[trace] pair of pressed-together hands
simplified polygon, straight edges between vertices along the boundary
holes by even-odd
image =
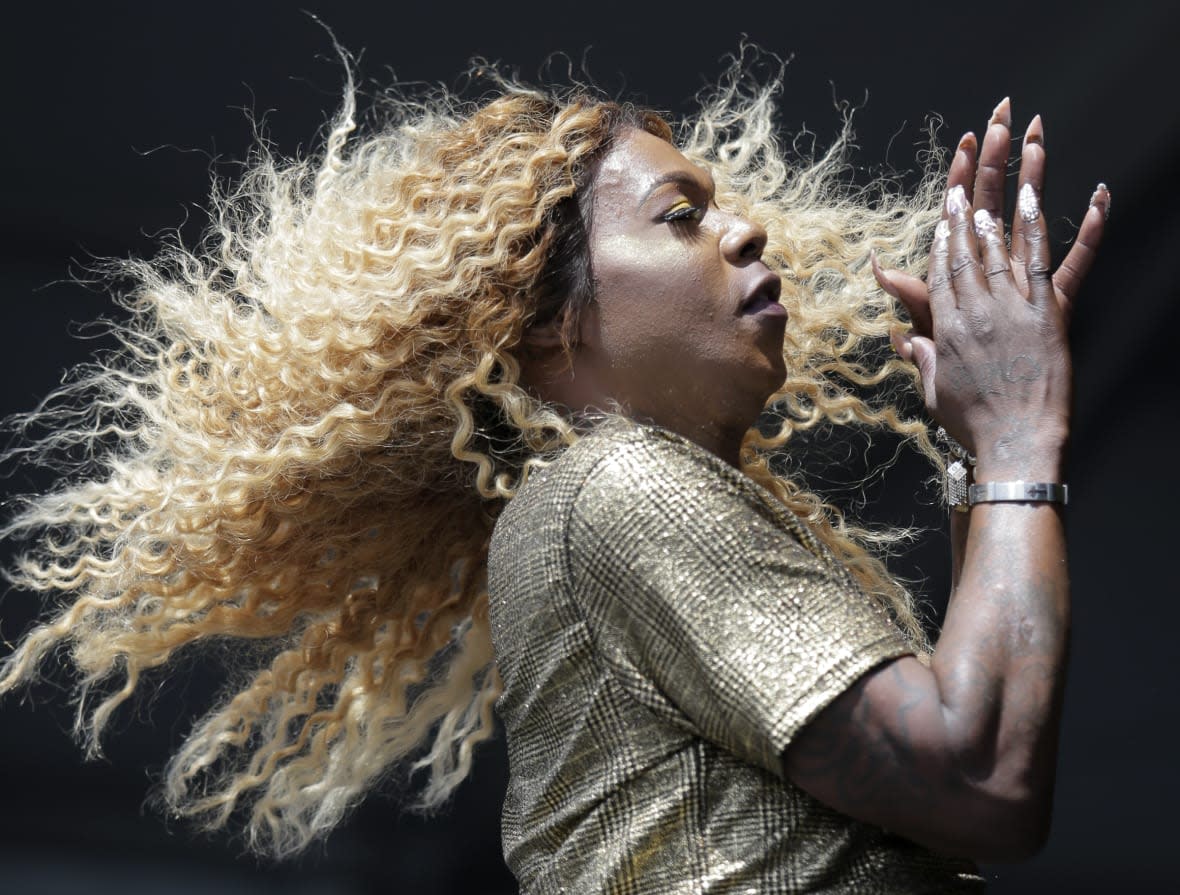
[[[1009,247],[1005,245],[1003,226],[1005,184],[1012,115],[1007,97],[994,110],[981,145],[971,132],[961,138],[949,170],[943,217],[936,230],[925,281],[899,271],[882,269],[874,256],[871,263],[879,285],[909,309],[913,330],[892,336],[896,351],[919,368],[927,407],[933,418],[978,458],[977,472],[992,477],[1037,474],[1037,457],[1044,454],[1046,473],[1068,438],[1072,375],[1067,335],[1074,299],[1095,257],[1111,200],[1106,186],[1099,183],[1068,254],[1056,271],[1052,271],[1045,219],[1041,209],[1046,159],[1041,116],[1033,117],[1024,136]]]

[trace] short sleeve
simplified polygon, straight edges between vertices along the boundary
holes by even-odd
[[[798,730],[861,675],[884,660],[914,651],[884,609],[864,595],[833,562],[806,549],[782,517],[790,512],[742,474],[697,446],[649,435],[617,444],[593,467],[572,504],[567,543],[574,594],[598,650],[612,674],[637,699],[671,721],[782,777],[782,754]]]

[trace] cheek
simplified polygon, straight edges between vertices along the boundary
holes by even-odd
[[[641,245],[637,240],[618,239],[603,245],[595,262],[594,271],[601,314],[604,349],[654,352],[700,341],[717,314],[716,294],[719,286],[710,281],[706,273],[680,245],[654,247]]]

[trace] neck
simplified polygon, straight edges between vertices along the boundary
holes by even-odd
[[[655,414],[620,408],[621,414],[637,423],[657,426],[677,434],[716,456],[729,465],[740,471],[740,450],[742,441],[752,422],[745,424],[728,424],[711,421],[707,423],[689,420],[664,412]]]
[[[574,420],[576,429],[580,418],[592,418],[595,414],[613,405],[617,411],[638,422],[656,425],[674,432],[712,453],[736,469],[740,469],[740,446],[747,431],[755,422],[764,405],[751,399],[741,413],[733,396],[719,403],[712,395],[696,396],[702,399],[700,405],[693,405],[693,412],[683,413],[675,407],[658,407],[653,412],[642,407],[628,406],[625,400],[617,402],[605,397],[612,393],[593,368],[583,366],[575,377],[570,370],[560,369],[555,355],[538,362],[535,358],[523,367],[521,383],[544,401],[553,402],[566,408],[566,417]],[[699,407],[720,404],[720,409],[702,414]]]
[[[718,457],[736,469],[740,469],[740,446],[748,427],[728,426],[722,423],[690,423],[678,420],[664,422],[653,418],[654,423],[679,434]]]

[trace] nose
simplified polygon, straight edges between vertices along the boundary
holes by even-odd
[[[734,215],[721,243],[721,248],[725,259],[737,266],[759,260],[764,252],[768,239],[766,231],[759,223],[738,215]]]

